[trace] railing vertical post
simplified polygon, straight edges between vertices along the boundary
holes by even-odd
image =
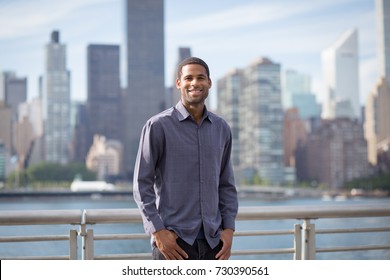
[[[94,258],[94,234],[92,229],[88,229],[83,239],[83,260],[93,260]]]
[[[301,259],[308,260],[312,260],[316,259],[316,252],[315,231],[315,225],[310,223],[310,219],[304,219],[303,225],[302,226],[303,234],[303,238],[304,240],[302,244],[302,248],[303,258]]]
[[[302,258],[302,228],[300,224],[295,224],[294,227],[294,260],[301,260]]]
[[[85,209],[82,214],[80,226],[80,231],[79,233],[82,239],[82,259],[85,260],[90,260],[94,258],[94,237],[93,230],[91,229],[87,230],[86,228],[87,218],[87,212]]]
[[[77,243],[77,231],[75,230],[70,230],[69,239],[69,259],[72,260],[76,260],[77,258],[77,246],[78,248]]]

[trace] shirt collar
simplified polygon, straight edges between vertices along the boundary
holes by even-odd
[[[175,108],[179,114],[178,113],[178,117],[179,121],[182,121],[192,116],[190,114],[184,106],[180,100],[176,105]],[[212,121],[212,116],[207,109],[206,105],[204,108],[203,120],[204,119],[208,119],[211,123]]]

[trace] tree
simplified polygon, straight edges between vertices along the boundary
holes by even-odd
[[[10,174],[7,179],[7,186],[11,187],[16,185],[15,182],[19,182],[18,186],[26,186],[30,184],[39,183],[50,183],[69,182],[73,181],[76,176],[83,178],[85,180],[96,180],[96,174],[88,170],[85,165],[72,163],[67,165],[62,165],[54,163],[40,163],[42,164],[33,165],[23,171],[16,171]]]

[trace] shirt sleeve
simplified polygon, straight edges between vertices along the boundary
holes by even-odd
[[[235,220],[237,215],[238,209],[238,204],[237,191],[235,186],[234,175],[231,160],[232,138],[230,128],[229,129],[229,136],[226,143],[224,150],[223,158],[221,164],[221,169],[219,187],[219,208],[221,213],[222,219],[222,228],[225,229],[229,228],[230,229],[235,230]]]
[[[156,196],[154,188],[155,182],[156,167],[163,151],[163,144],[164,134],[162,129],[158,122],[153,122],[149,120],[143,128],[141,135],[134,171],[133,186],[133,193],[134,199],[140,210],[143,221],[145,231],[148,235],[165,228],[163,223],[158,214],[156,203]]]

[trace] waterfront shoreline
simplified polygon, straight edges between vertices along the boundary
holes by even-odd
[[[351,192],[343,191],[333,192],[316,189],[298,188],[276,187],[245,186],[245,187],[237,187],[239,197],[244,198],[254,198],[272,201],[293,199],[300,198],[321,198],[324,200],[335,200],[357,198],[361,197],[366,198],[373,198],[389,197],[389,193],[384,191],[376,191],[360,193],[356,195]],[[122,197],[127,198],[133,195],[131,186],[128,188],[117,188],[116,190],[102,191],[93,190],[89,191],[72,191],[69,189],[59,188],[37,189],[0,189],[0,200],[8,199],[29,198],[64,198],[68,197],[75,198],[86,198],[99,199],[117,197],[115,198]]]

